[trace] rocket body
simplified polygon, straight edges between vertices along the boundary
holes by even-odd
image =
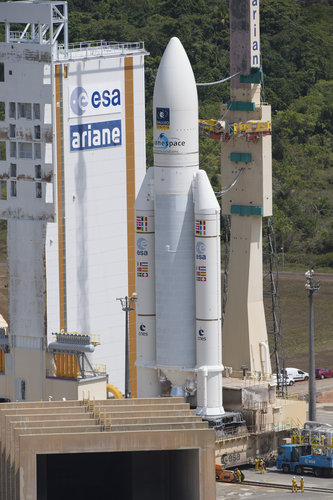
[[[168,379],[171,385],[171,395],[193,396],[197,402],[200,414],[217,416],[224,413],[222,405],[221,320],[219,242],[219,207],[205,172],[199,170],[198,139],[198,103],[196,85],[192,69],[184,48],[177,38],[172,38],[163,55],[156,78],[153,103],[154,123],[154,167],[148,170],[135,205],[137,221],[146,209],[154,223],[146,234],[154,235],[146,239],[151,255],[147,260],[151,268],[149,276],[143,277],[137,264],[138,324],[137,344],[138,354],[137,366],[142,375],[138,377],[138,396],[156,396],[160,379]],[[195,231],[201,219],[209,228],[209,233],[201,235],[208,240],[206,245],[199,241]],[[150,324],[154,326],[145,337],[140,332],[144,319],[153,314],[155,319]],[[205,248],[209,249],[209,258],[215,260],[207,266]],[[137,230],[136,251],[140,251],[140,235]],[[206,340],[199,335],[198,330],[205,330]],[[201,254],[195,251],[199,248]]]

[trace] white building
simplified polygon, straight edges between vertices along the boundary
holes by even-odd
[[[5,364],[0,382],[0,397],[29,400],[47,398],[50,392],[50,381],[45,375],[52,375],[52,355],[47,352],[47,345],[56,340],[52,333],[63,331],[99,335],[101,344],[89,358],[92,363],[106,365],[110,383],[124,390],[125,316],[116,298],[133,294],[135,286],[134,199],[145,173],[144,70],[144,43],[109,44],[105,42],[69,44],[67,32],[67,2],[27,1],[0,3],[0,21],[5,23],[6,41],[0,44],[0,84],[2,121],[0,125],[0,173],[1,185],[0,218],[8,220],[9,317],[9,336],[2,340]],[[135,395],[135,316],[130,313],[129,331],[132,391]],[[56,375],[71,379],[73,365],[57,356]],[[12,32],[12,23],[23,28]]]

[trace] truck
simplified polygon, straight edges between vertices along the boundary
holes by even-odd
[[[302,475],[308,472],[313,473],[317,477],[323,476],[324,477],[332,477],[333,473],[333,453],[320,453],[316,454],[310,444],[286,444],[279,447],[276,465],[277,469],[281,470],[285,473],[293,473],[298,475]]]

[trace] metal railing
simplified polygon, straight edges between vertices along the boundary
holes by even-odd
[[[307,394],[303,393],[289,393],[287,394],[281,391],[277,391],[276,394],[279,399],[289,400],[300,401],[307,401]]]
[[[90,57],[96,57],[126,54],[133,52],[145,51],[144,42],[131,42],[129,43],[107,42],[103,40],[91,41],[72,43],[68,44],[68,49],[66,50],[63,44],[58,44],[58,51],[57,55],[59,60],[68,59],[78,59]]]

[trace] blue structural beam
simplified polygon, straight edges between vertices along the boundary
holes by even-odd
[[[259,84],[262,82],[263,78],[263,72],[261,68],[257,67],[251,67],[250,70],[250,74],[241,74],[240,77],[240,83],[246,83]]]
[[[254,102],[242,101],[231,101],[229,100],[227,104],[228,108],[228,110],[245,111],[255,111],[255,104]]]
[[[243,162],[248,163],[252,161],[252,155],[249,153],[239,153],[234,152],[230,153],[230,161],[237,162]]]
[[[257,215],[262,216],[263,214],[263,208],[260,206],[255,206],[235,205],[231,205],[231,214],[248,215]]]

